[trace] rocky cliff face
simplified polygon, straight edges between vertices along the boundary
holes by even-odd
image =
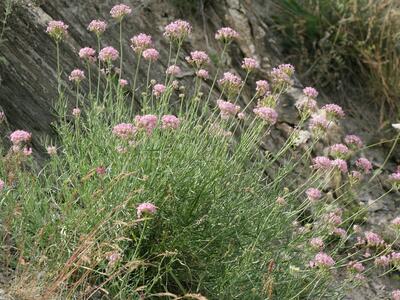
[[[70,35],[61,43],[61,63],[63,74],[65,92],[73,102],[73,93],[69,88],[67,78],[70,71],[77,67],[84,68],[77,54],[80,48],[87,46],[96,47],[96,38],[85,29],[92,19],[104,19],[109,21],[109,26],[102,42],[102,46],[110,45],[119,48],[119,27],[110,20],[108,13],[111,7],[121,1],[117,0],[43,0],[34,2],[25,0],[14,4],[12,13],[7,23],[7,29],[0,45],[0,110],[4,111],[11,129],[26,129],[33,133],[33,145],[39,157],[43,157],[41,153],[41,139],[45,136],[54,134],[50,123],[54,120],[52,104],[57,97],[56,54],[55,44],[45,32],[48,20],[62,20],[68,24]],[[154,38],[156,48],[160,51],[161,59],[151,70],[151,77],[156,79],[163,76],[168,58],[168,44],[162,37],[163,27],[172,20],[180,17],[188,20],[193,24],[194,32],[190,40],[184,43],[181,61],[193,49],[206,51],[212,56],[217,56],[222,49],[214,40],[214,31],[223,26],[232,26],[242,35],[238,42],[232,45],[224,69],[236,68],[237,71],[243,57],[254,57],[259,60],[261,67],[257,74],[251,76],[258,79],[263,78],[272,67],[280,63],[279,50],[268,27],[271,4],[269,0],[227,0],[211,1],[201,0],[195,1],[196,13],[190,14],[180,10],[168,0],[129,0],[124,2],[134,8],[133,15],[124,21],[124,78],[131,79],[136,66],[136,60],[130,47],[129,39],[134,35],[141,32],[151,34]],[[296,113],[293,107],[293,100],[302,92],[300,83],[296,82],[295,87],[290,90],[288,97],[281,103],[278,128],[282,132],[277,132],[274,136],[278,139],[290,130],[290,125],[295,123]],[[383,282],[389,285],[396,284],[385,279],[380,281],[370,280],[370,290],[361,290],[348,299],[377,299]],[[379,218],[389,212],[390,219],[397,207],[392,203],[377,209]],[[249,101],[253,87],[250,82],[244,91],[243,102]],[[191,69],[187,65],[181,79],[189,83],[192,77]],[[145,81],[147,69],[143,64],[140,70],[139,85]],[[0,13],[5,10],[6,1],[0,0]],[[383,153],[374,154],[382,161]],[[364,201],[368,202],[369,195],[365,195]],[[9,132],[1,132],[4,138]],[[268,143],[274,143],[273,139]]]

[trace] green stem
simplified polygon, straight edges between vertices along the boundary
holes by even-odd
[[[89,59],[87,62],[88,77],[89,83],[89,98],[91,97],[92,91],[91,73],[90,64]]]
[[[131,110],[133,114],[134,104],[134,99],[136,88],[137,78],[139,70],[140,63],[141,59],[142,52],[140,51],[138,54],[137,64],[133,80],[132,97]]]
[[[99,58],[98,63],[98,79],[97,86],[96,101],[98,104],[99,100],[100,85],[101,73],[101,62]],[[99,53],[101,49],[100,48],[100,37],[101,36],[97,35],[98,52]]]
[[[122,76],[123,66],[123,54],[122,37],[122,20],[120,21],[119,32],[120,49],[120,69],[119,78],[120,80]]]
[[[57,67],[57,73],[58,91],[59,96],[61,93],[61,79],[60,62],[60,54],[59,45],[59,41],[56,41],[56,45]]]

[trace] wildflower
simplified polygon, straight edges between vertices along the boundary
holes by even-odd
[[[229,102],[219,99],[218,101],[217,99],[217,104],[221,112],[220,112],[222,120],[223,119],[227,119],[231,116],[235,116],[239,111],[240,110],[240,106],[235,105]]]
[[[347,146],[352,147],[350,148],[356,149],[361,148],[363,146],[363,142],[362,142],[361,138],[356,135],[346,135],[344,140]]]
[[[306,194],[308,198],[311,202],[314,202],[320,199],[322,195],[320,191],[321,190],[319,190],[315,188],[309,188],[306,192]]]
[[[347,173],[348,169],[347,162],[342,159],[336,159],[332,161],[332,166],[338,169],[343,173]]]
[[[140,218],[145,214],[149,214],[151,215],[156,213],[157,208],[154,204],[146,202],[147,203],[142,203],[138,205],[137,210],[137,214],[138,218]]]
[[[276,84],[290,84],[291,82],[291,77],[294,73],[294,67],[290,64],[282,64],[277,67],[278,68],[273,68],[271,72],[272,81]]]
[[[143,51],[142,55],[145,60],[152,61],[156,61],[159,57],[159,53],[156,49],[152,48],[151,48]]]
[[[128,81],[125,79],[120,79],[119,81],[119,85],[122,87],[124,87],[128,85]]]
[[[242,63],[241,67],[248,72],[250,72],[258,68],[259,66],[259,64],[255,59],[251,58],[244,58],[242,62]]]
[[[75,117],[79,117],[81,113],[81,110],[78,108],[74,108],[72,111],[72,115]]]
[[[28,143],[31,139],[32,135],[29,132],[21,130],[17,130],[10,134],[10,139],[14,146],[15,145],[19,145],[23,143]]]
[[[100,166],[96,168],[96,174],[99,175],[105,175],[106,173],[106,168],[104,166]]]
[[[378,246],[379,246],[383,244],[384,242],[380,237],[379,235],[370,231],[366,232],[365,233],[365,238],[368,246],[373,246],[371,247]]]
[[[305,130],[301,130],[295,133],[295,138],[293,142],[295,146],[298,146],[304,144],[308,141],[311,136],[310,132]]]
[[[239,112],[237,115],[238,119],[243,120],[245,119],[245,113],[243,112]]]
[[[395,172],[397,173],[393,173],[388,176],[389,181],[390,181],[395,188],[400,188],[400,172]]]
[[[112,252],[107,255],[107,260],[109,261],[109,265],[110,267],[116,264],[121,258],[121,254],[119,252],[115,251]]]
[[[149,115],[139,116],[139,115],[135,117],[135,121],[138,128],[142,128],[146,130],[148,134],[151,134],[153,130],[156,126],[157,122],[157,116],[153,115]]]
[[[119,56],[119,52],[114,48],[109,46],[110,47],[106,47],[100,50],[99,55],[99,59],[104,62],[109,62],[117,60]]]
[[[330,213],[324,216],[325,219],[328,224],[336,226],[340,225],[342,223],[342,219],[341,216],[334,212],[330,212]]]
[[[69,77],[69,81],[73,81],[78,84],[83,80],[85,79],[84,71],[83,71],[79,69],[74,69],[71,73]]]
[[[392,127],[397,130],[400,130],[400,123],[394,123],[396,124],[392,124]]]
[[[328,157],[322,156],[318,156],[313,159],[313,163],[312,168],[319,170],[327,170],[331,168],[332,166],[332,162]]]
[[[121,123],[119,124],[114,126],[112,133],[120,138],[124,139],[128,139],[132,138],[135,134],[137,130],[135,126],[133,124],[127,123]]]
[[[269,92],[270,90],[269,83],[265,80],[260,80],[256,81],[256,92],[257,96],[262,97],[266,96]]]
[[[85,47],[81,49],[80,49],[79,53],[79,57],[84,60],[87,60],[92,62],[95,61],[95,57],[96,51],[93,49],[89,47]]]
[[[198,69],[199,68],[203,65],[209,63],[210,61],[209,57],[206,52],[202,51],[192,51],[189,56],[185,58],[188,63],[191,64],[195,65]]]
[[[121,154],[126,153],[128,149],[125,147],[121,146],[117,146],[116,149],[117,152]]]
[[[318,134],[322,133],[323,132],[328,128],[329,124],[328,120],[323,116],[321,115],[314,114],[311,118],[309,125],[310,130],[315,133]]]
[[[57,148],[54,146],[48,146],[46,149],[48,154],[51,156],[53,156],[57,155]]]
[[[347,233],[346,232],[344,229],[340,228],[334,228],[332,233],[341,238],[345,238]]]
[[[285,201],[284,197],[278,197],[276,200],[276,202],[277,204],[282,206],[285,205],[286,205],[286,201]]]
[[[103,21],[99,20],[92,20],[88,26],[88,28],[87,28],[90,32],[94,32],[97,36],[99,36],[106,31],[107,23]]]
[[[331,155],[334,157],[344,157],[348,154],[349,150],[347,146],[343,144],[335,144],[329,147],[331,148],[329,148]]]
[[[333,266],[335,263],[335,262],[332,257],[327,254],[323,252],[319,252],[321,253],[316,254],[315,258],[310,262],[310,265],[312,268],[316,267],[320,267],[325,268]]]
[[[215,35],[215,39],[223,42],[224,43],[229,43],[234,39],[238,38],[239,36],[239,35],[236,31],[229,27],[223,27],[218,30]]]
[[[301,98],[295,102],[295,107],[301,112],[307,113],[307,114],[316,110],[317,108],[317,103],[314,99],[306,97],[302,97],[304,98]]]
[[[322,239],[318,237],[314,238],[313,237],[310,241],[310,245],[315,249],[317,250],[321,250],[323,249],[325,245]]]
[[[347,264],[347,268],[352,271],[359,273],[363,272],[365,269],[365,268],[362,264],[361,262],[351,261]]]
[[[376,258],[374,262],[375,264],[375,265],[379,266],[384,267],[388,266],[390,263],[390,257],[388,256],[383,255],[381,256]]]
[[[260,118],[271,125],[274,125],[277,121],[278,116],[277,112],[273,109],[268,107],[258,107],[254,109],[253,108],[253,112]]]
[[[318,94],[318,91],[312,87],[307,87],[303,89],[303,92],[305,96],[313,99],[317,98]]]
[[[397,217],[391,221],[391,224],[398,229],[400,229],[400,217]]]
[[[173,89],[178,90],[179,88],[179,81],[177,80],[173,80],[171,86],[172,84]]]
[[[167,68],[166,73],[167,75],[176,76],[180,74],[181,72],[181,70],[179,66],[175,65],[172,65]]]
[[[358,171],[356,171],[352,170],[349,175],[351,182],[354,183],[360,182],[363,178],[363,175]]]
[[[218,81],[221,86],[228,91],[228,94],[231,93],[237,92],[240,88],[242,84],[242,80],[237,76],[229,72],[225,72],[223,75],[223,78],[222,78]]]
[[[334,104],[328,104],[322,107],[322,108],[327,114],[328,118],[331,120],[338,118],[343,118],[345,115],[342,108],[338,105]]]
[[[32,148],[28,147],[24,147],[22,151],[23,154],[28,157],[29,156],[32,154]]]
[[[205,80],[209,78],[209,74],[207,70],[203,69],[199,69],[201,70],[196,71],[196,76],[200,78]]]
[[[3,190],[5,186],[5,182],[4,181],[0,179],[0,191],[2,191]]]
[[[64,24],[64,22],[60,21],[54,21],[54,20],[49,22],[46,31],[52,38],[58,42],[59,41],[65,36],[67,35],[67,31],[69,26]]]
[[[164,115],[162,118],[162,128],[165,129],[176,129],[178,128],[180,124],[180,119],[173,115]]]
[[[130,14],[131,14],[132,11],[130,7],[124,4],[118,4],[111,8],[110,14],[111,16],[119,21],[120,21],[126,16]]]
[[[372,165],[370,161],[368,159],[364,158],[358,158],[355,163],[356,167],[363,171],[366,174],[370,173],[371,168],[372,170]]]
[[[393,252],[391,255],[390,259],[392,264],[396,266],[400,264],[400,252]]]
[[[180,42],[190,34],[192,30],[192,26],[186,21],[180,20],[176,20],[165,26],[165,30],[164,35],[166,37],[172,41],[175,41]]]
[[[153,88],[153,94],[157,97],[161,96],[165,91],[166,89],[165,85],[161,84],[155,84]]]
[[[149,35],[142,33],[139,34],[131,38],[131,43],[132,43],[131,47],[135,53],[141,53],[152,46],[152,37]]]
[[[392,300],[400,300],[400,290],[393,290],[391,294]]]

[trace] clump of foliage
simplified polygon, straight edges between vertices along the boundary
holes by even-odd
[[[98,56],[93,48],[86,47],[78,51],[89,77],[80,69],[73,70],[68,77],[76,92],[76,99],[67,99],[60,64],[60,45],[69,28],[63,21],[50,21],[47,31],[56,44],[59,97],[54,105],[59,117],[55,126],[60,138],[45,145],[49,156],[47,163],[37,172],[30,145],[32,135],[23,129],[10,133],[11,149],[1,148],[0,167],[0,208],[3,262],[16,270],[16,283],[35,282],[35,298],[86,299],[102,295],[122,299],[289,299],[338,297],[348,289],[358,285],[373,266],[370,261],[388,256],[386,267],[399,267],[391,245],[372,232],[363,232],[352,226],[354,218],[361,210],[348,214],[348,207],[372,170],[371,162],[361,156],[363,143],[356,135],[346,136],[342,142],[326,148],[326,156],[316,156],[315,147],[345,114],[339,105],[329,104],[318,110],[316,99],[319,93],[309,86],[295,104],[299,111],[299,122],[283,145],[267,154],[258,149],[278,120],[277,106],[281,97],[292,84],[293,66],[285,63],[272,70],[269,81],[259,79],[253,99],[244,107],[237,105],[244,85],[259,65],[254,58],[244,58],[242,66],[246,79],[226,71],[221,79],[218,68],[209,90],[202,82],[210,80],[206,68],[210,60],[206,52],[192,51],[182,66],[194,68],[193,89],[183,89],[175,78],[181,71],[178,60],[183,41],[190,35],[191,27],[187,21],[178,20],[166,26],[164,34],[171,44],[168,65],[163,82],[150,81],[151,66],[159,59],[159,52],[152,47],[152,37],[142,33],[131,38],[138,65],[146,63],[148,71],[143,88],[137,88],[138,67],[130,84],[124,77],[122,45],[124,38],[123,24],[132,11],[127,5],[117,5],[110,11],[120,28],[120,51],[110,46],[102,48],[100,41],[107,26],[104,21],[94,19],[87,28],[98,36]],[[222,44],[221,59],[239,34],[226,26],[214,35]],[[295,174],[298,168],[309,171],[305,180],[299,180]],[[390,178],[395,189],[400,184],[400,174],[394,173]],[[213,89],[218,84],[222,92],[219,100],[213,99]],[[331,279],[340,271],[343,281],[336,282]],[[104,81],[92,77],[92,67]],[[81,88],[84,81],[88,81],[88,92]],[[367,259],[362,257],[366,250],[371,254]],[[400,221],[392,223],[397,229]]]
[[[282,42],[289,59],[295,61],[300,72],[307,81],[335,90],[344,88],[347,93],[352,95],[351,90],[357,89],[358,94],[362,93],[363,100],[374,101],[382,107],[382,115],[389,108],[399,115],[400,73],[400,18],[400,3],[395,0],[374,1],[366,0],[285,0],[276,2],[277,12],[274,16],[278,30],[283,34]]]

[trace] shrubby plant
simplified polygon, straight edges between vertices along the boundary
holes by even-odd
[[[394,242],[388,242],[372,231],[364,232],[354,223],[363,208],[349,209],[372,169],[372,164],[360,155],[363,145],[359,137],[352,134],[318,154],[315,147],[345,114],[339,105],[329,104],[318,110],[316,89],[305,87],[303,97],[296,102],[300,120],[281,148],[266,153],[260,150],[261,141],[268,138],[279,117],[276,108],[282,96],[291,86],[294,67],[286,63],[271,70],[270,80],[257,80],[253,98],[243,108],[239,105],[242,89],[259,63],[252,58],[244,58],[242,67],[246,75],[244,81],[237,73],[219,71],[210,80],[209,57],[204,51],[192,51],[183,64],[178,60],[183,41],[189,37],[192,29],[187,21],[177,20],[166,26],[164,34],[171,44],[168,64],[163,83],[150,78],[151,65],[158,63],[159,53],[153,48],[152,37],[141,32],[130,40],[138,62],[148,65],[146,85],[138,86],[138,67],[134,71],[133,80],[124,79],[122,52],[110,46],[101,47],[102,35],[107,26],[105,21],[94,19],[87,28],[98,37],[97,50],[85,46],[78,54],[87,70],[74,69],[68,78],[76,93],[76,99],[68,101],[64,93],[65,85],[59,63],[57,63],[59,97],[56,103],[58,140],[45,144],[49,159],[40,171],[36,171],[30,144],[32,135],[23,129],[10,133],[11,148],[2,150],[0,190],[3,250],[6,263],[16,269],[16,282],[35,282],[37,298],[91,298],[96,295],[122,299],[166,298],[179,299],[309,299],[340,297],[347,289],[360,284],[375,265],[387,272],[399,267],[399,254],[391,248]],[[46,29],[57,45],[57,62],[61,54],[59,45],[69,29],[62,21],[52,21]],[[221,28],[214,37],[222,43],[224,57],[230,44],[239,36],[232,28]],[[184,89],[176,77],[187,66],[194,69],[194,89]],[[118,5],[110,11],[121,27],[131,11],[127,5]],[[394,189],[400,186],[400,170],[389,177]],[[306,173],[303,181],[290,184],[299,168]],[[400,221],[396,217],[392,224],[398,238]],[[217,84],[221,91],[219,99],[214,99],[213,90]],[[210,81],[212,88],[208,91],[202,81]],[[88,94],[80,85],[88,80]],[[98,80],[89,71],[97,67]],[[399,292],[394,290],[392,299],[397,299]],[[121,32],[120,43],[124,42]]]

